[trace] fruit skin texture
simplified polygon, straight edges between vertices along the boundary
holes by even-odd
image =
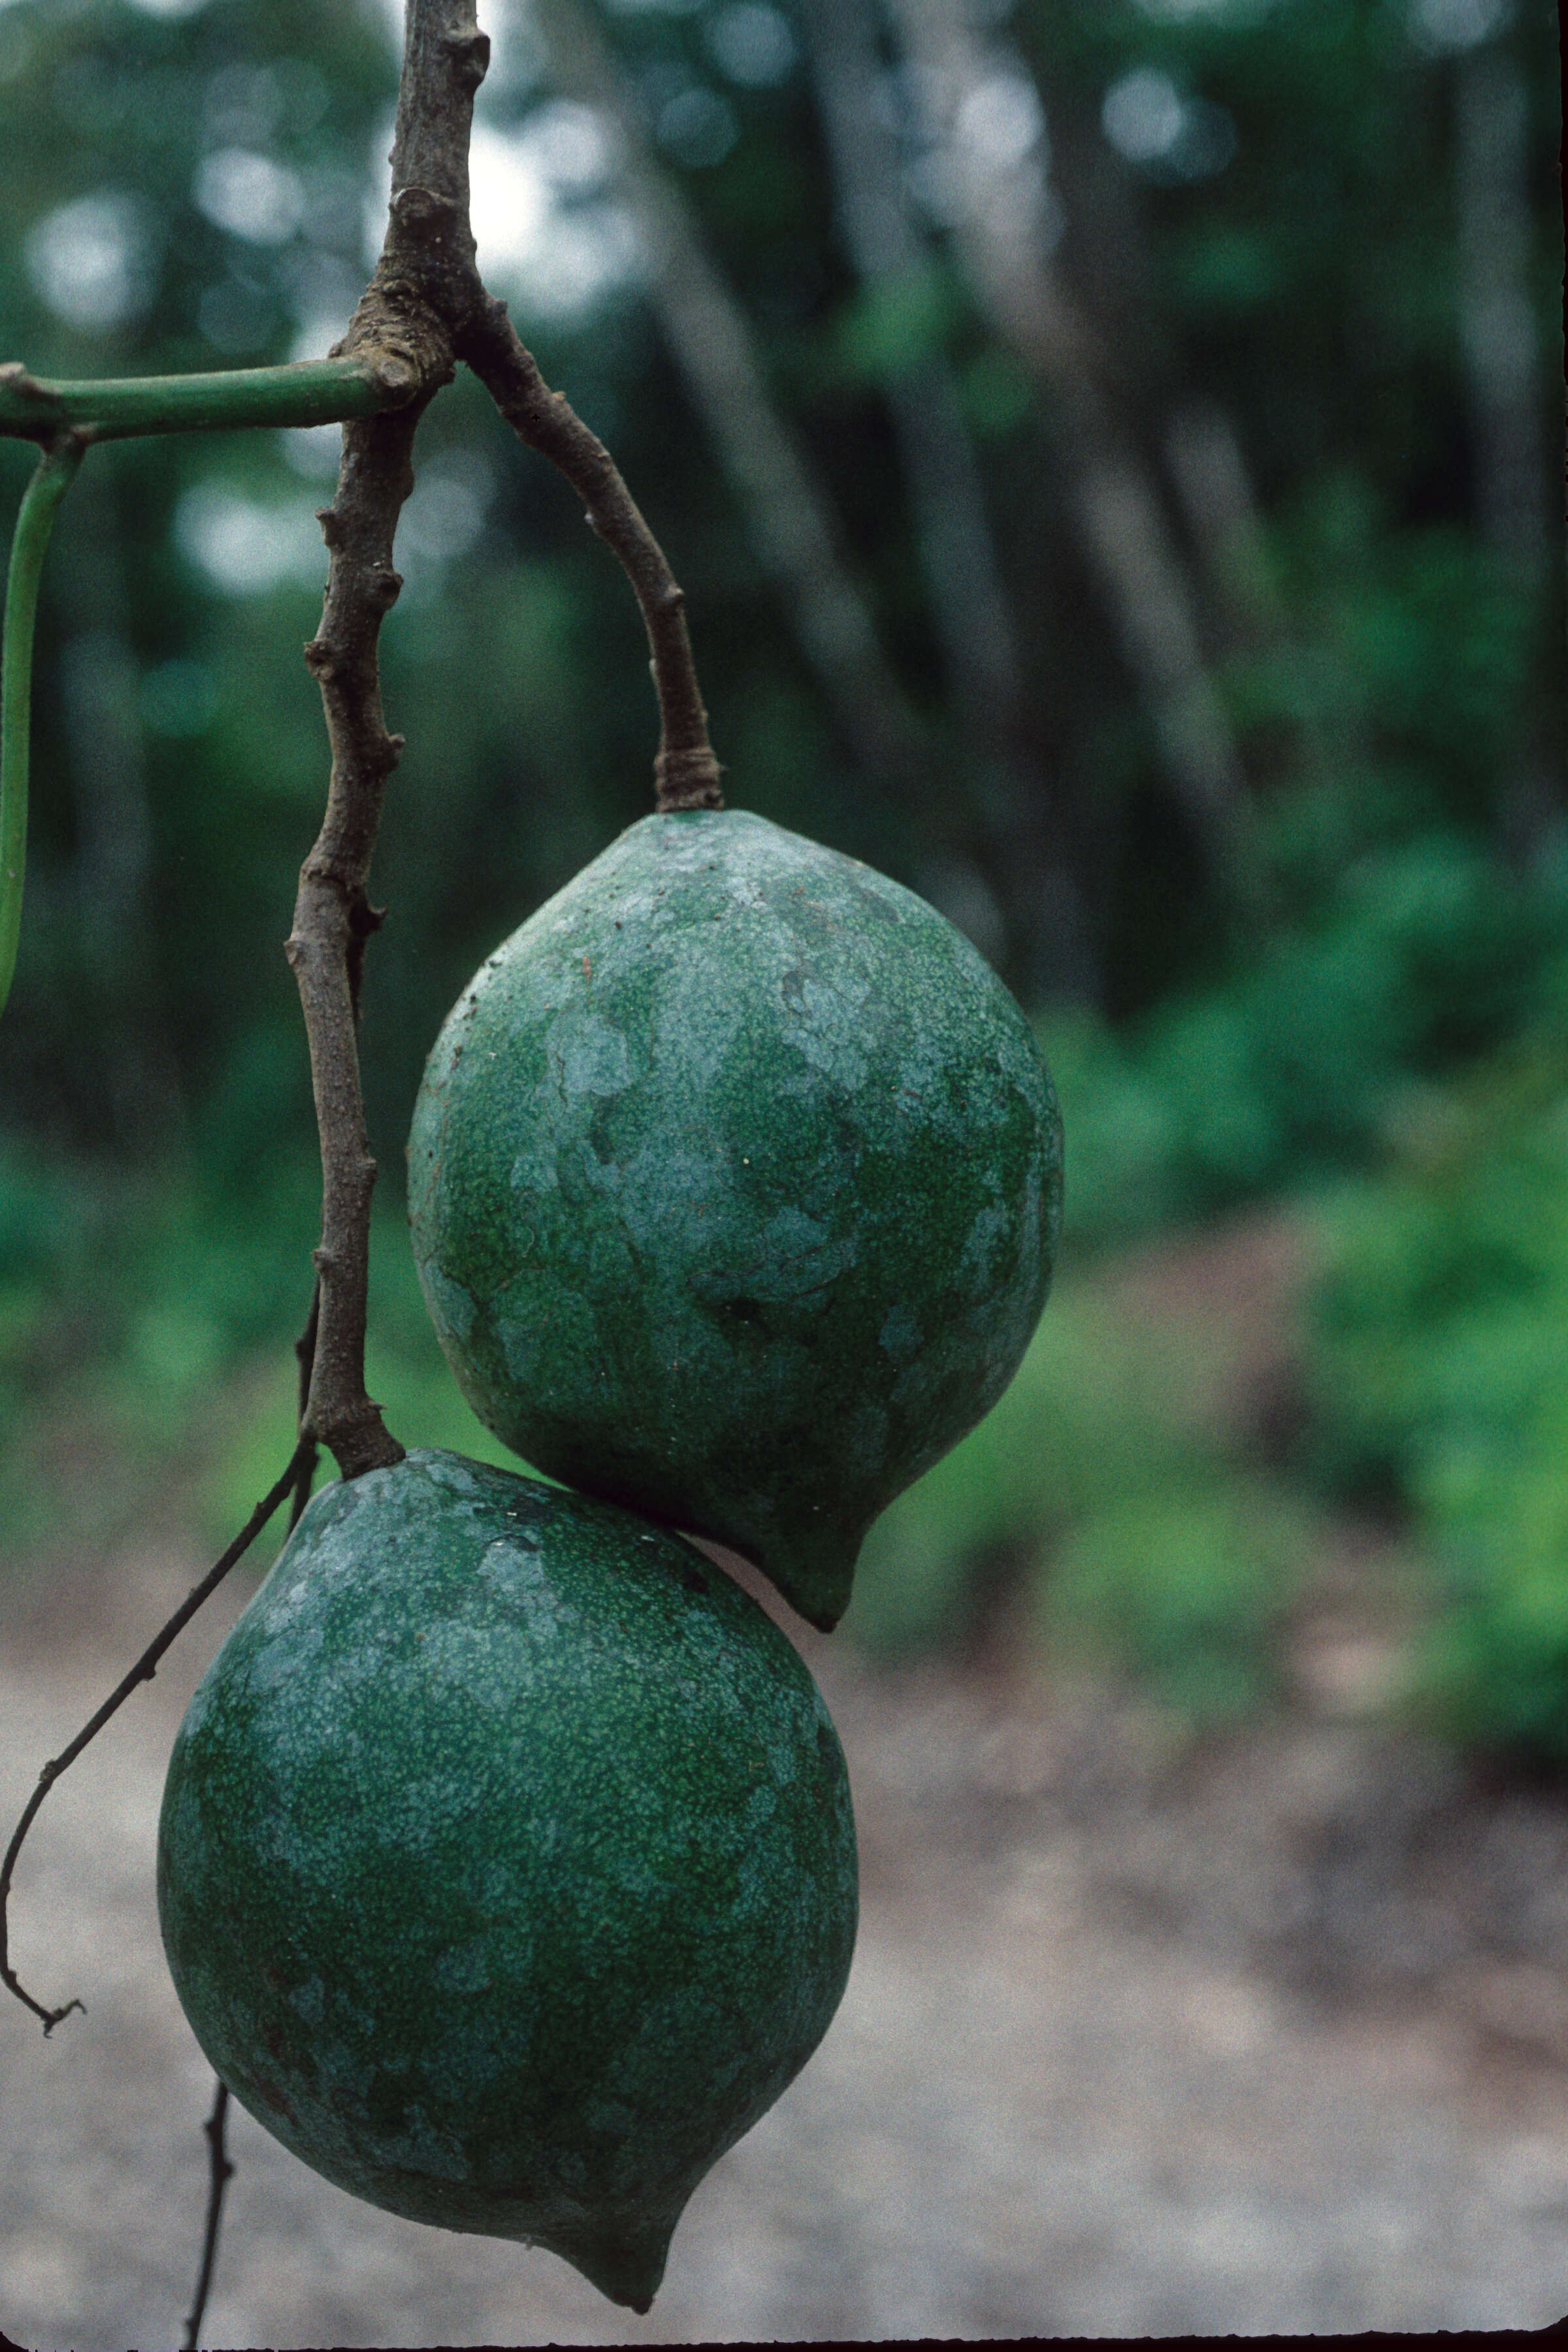
[[[541,2243],[566,2258],[616,2303],[648,2308],[679,2214],[698,2180],[783,2091],[826,2032],[847,1980],[858,1917],[855,1838],[844,1757],[819,1694],[795,1650],[747,1594],[679,1538],[622,1512],[437,1450],[319,1494],[195,1694],[173,1750],[160,1823],[157,1900],[168,1960],[185,2014],[214,2068],[254,2116],[317,2172],[371,2203],[430,2224]]]
[[[863,1534],[879,1510],[985,1414],[1014,1374],[1045,1303],[1061,1215],[1061,1127],[1052,1082],[1022,1012],[968,941],[924,901],[867,866],[744,813],[657,814],[635,824],[522,926],[483,966],[451,1013],[430,1056],[409,1136],[409,1223],[421,1283],[448,1362],[479,1418],[530,1464],[574,1486],[731,1545],[763,1567],[792,1605],[825,1630],[844,1612]]]

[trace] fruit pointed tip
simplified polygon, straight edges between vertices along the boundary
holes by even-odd
[[[647,2315],[662,2283],[674,2222],[661,2222],[607,2231],[557,2248],[606,2299],[640,2315]]]
[[[860,1540],[858,1535],[851,1545],[836,1547],[826,1559],[821,1552],[803,1561],[784,1562],[763,1556],[763,1569],[791,1608],[813,1628],[826,1633],[835,1631],[843,1617],[850,1601]]]

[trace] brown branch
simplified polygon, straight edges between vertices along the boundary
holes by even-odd
[[[370,1205],[375,1173],[366,1130],[357,1052],[357,1006],[364,943],[382,918],[368,901],[367,881],[385,784],[402,745],[384,727],[375,653],[380,623],[401,586],[390,559],[396,516],[413,481],[409,453],[416,416],[405,412],[346,429],[338,495],[321,517],[331,560],[321,625],[305,656],[321,688],[333,761],[321,833],[301,871],[293,926],[286,949],[300,991],[309,1043],[323,1180],[322,1235],[314,1255],[319,1286],[314,1367],[301,1430],[330,1445],[345,1478],[402,1459],[403,1449],[386,1432],[363,1384]]]
[[[440,289],[454,286],[467,300],[475,252],[468,221],[468,148],[473,98],[488,60],[488,43],[475,26],[472,0],[409,0],[393,167],[394,194],[385,244],[374,276],[334,357],[374,352],[402,362],[414,388],[408,405],[392,414],[347,424],[335,499],[320,516],[331,562],[321,624],[305,656],[321,689],[332,759],[322,830],[302,868],[287,955],[297,978],[309,1042],[323,1190],[311,1372],[300,1423],[302,1436],[329,1444],[345,1478],[404,1458],[363,1385],[370,1210],[376,1171],[366,1129],[356,1040],[364,944],[384,917],[369,901],[368,879],[386,783],[403,745],[384,726],[376,655],[381,624],[402,587],[392,560],[397,518],[413,485],[412,439],[426,402],[454,370]]]
[[[305,1013],[324,1177],[315,1370],[301,1430],[331,1446],[345,1478],[403,1458],[363,1385],[370,1204],[375,1175],[364,1119],[355,1036],[363,944],[383,918],[368,899],[368,876],[386,783],[403,745],[384,724],[376,654],[380,625],[402,585],[392,559],[397,516],[413,485],[411,443],[425,404],[462,358],[479,376],[517,433],[567,476],[632,583],[647,625],[662,723],[655,795],[659,810],[721,806],[721,793],[687,634],[681,590],[606,450],[542,375],[479,275],[468,215],[468,152],[473,100],[489,58],[472,0],[408,0],[388,229],[383,257],[336,356],[374,352],[380,372],[401,365],[414,390],[398,412],[345,425],[338,493],[321,517],[331,562],[321,625],[305,656],[321,687],[333,759],[325,820],[301,876],[289,952]]]
[[[109,1697],[61,1754],[42,1766],[36,1787],[16,1827],[0,1869],[0,1980],[42,2021],[46,2037],[67,2014],[84,2004],[74,1999],[50,2011],[26,1991],[8,1960],[7,1908],[16,1865],[31,1824],[51,1786],[74,1761],[142,1682],[152,1680],[163,1656],[179,1633],[252,1543],[289,1494],[296,1488],[310,1444],[302,1437],[282,1475],[258,1504],[243,1528],[173,1615]]]
[[[306,1327],[294,1346],[298,1367],[297,1390],[297,1424],[302,1432],[309,1406],[318,1339],[321,1305],[321,1285],[319,1276],[314,1284]],[[289,1526],[290,1533],[298,1524],[310,1498],[319,1458],[318,1444],[311,1436],[298,1456],[298,1475],[290,1507]]]

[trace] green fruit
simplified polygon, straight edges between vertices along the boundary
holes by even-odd
[[[1015,1372],[1045,1303],[1061,1213],[1061,1131],[1052,1082],[1022,1013],[969,942],[922,900],[859,863],[738,812],[690,812],[643,819],[535,914],[486,963],[455,1007],[428,1061],[409,1140],[410,1229],[426,1297],[457,1380],[482,1421],[531,1464],[568,1484],[730,1544],[760,1563],[797,1611],[826,1629],[844,1612],[863,1534],[878,1512],[989,1411]]]
[[[857,1919],[856,1844],[843,1753],[817,1690],[790,1643],[749,1597],[679,1538],[617,1509],[433,1449],[320,1494],[197,1689],[177,1738],[163,1797],[158,1859],[159,1917],[174,1984],[198,2042],[232,2093],[288,2147],[326,2178],[374,2205],[431,2224],[540,2243],[564,2256],[615,2301],[646,2311],[662,2275],[670,2233],[693,2187],[801,2069],[833,2018],[849,1968]]]

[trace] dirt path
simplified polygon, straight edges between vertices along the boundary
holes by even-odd
[[[234,2182],[205,2343],[224,2347],[498,2345],[1043,2335],[1249,2334],[1541,2326],[1568,2310],[1568,1831],[1559,1801],[1466,1791],[1441,1763],[1352,1727],[1300,1722],[1242,1745],[1173,1760],[1137,1710],[944,1675],[880,1679],[829,1643],[808,1646],[845,1738],[862,1833],[865,1916],[850,1989],[828,2040],[792,2090],[701,2187],[677,2234],[666,2284],[648,2320],[628,2319],[551,2256],[399,2223],[325,2186],[239,2114]],[[242,1596],[232,1596],[50,1798],[21,1871],[13,1951],[25,1979],[52,1999],[80,1990],[89,2006],[45,2042],[14,2003],[0,2011],[0,2325],[25,2346],[119,2352],[178,2344],[200,2223],[209,2076],[183,2023],[158,1948],[151,1869],[162,1771],[183,1701]],[[16,1612],[0,1665],[0,1816],[13,1820],[37,1767],[93,1708],[189,1568],[156,1555],[121,1562],[110,1624],[98,1587]]]

